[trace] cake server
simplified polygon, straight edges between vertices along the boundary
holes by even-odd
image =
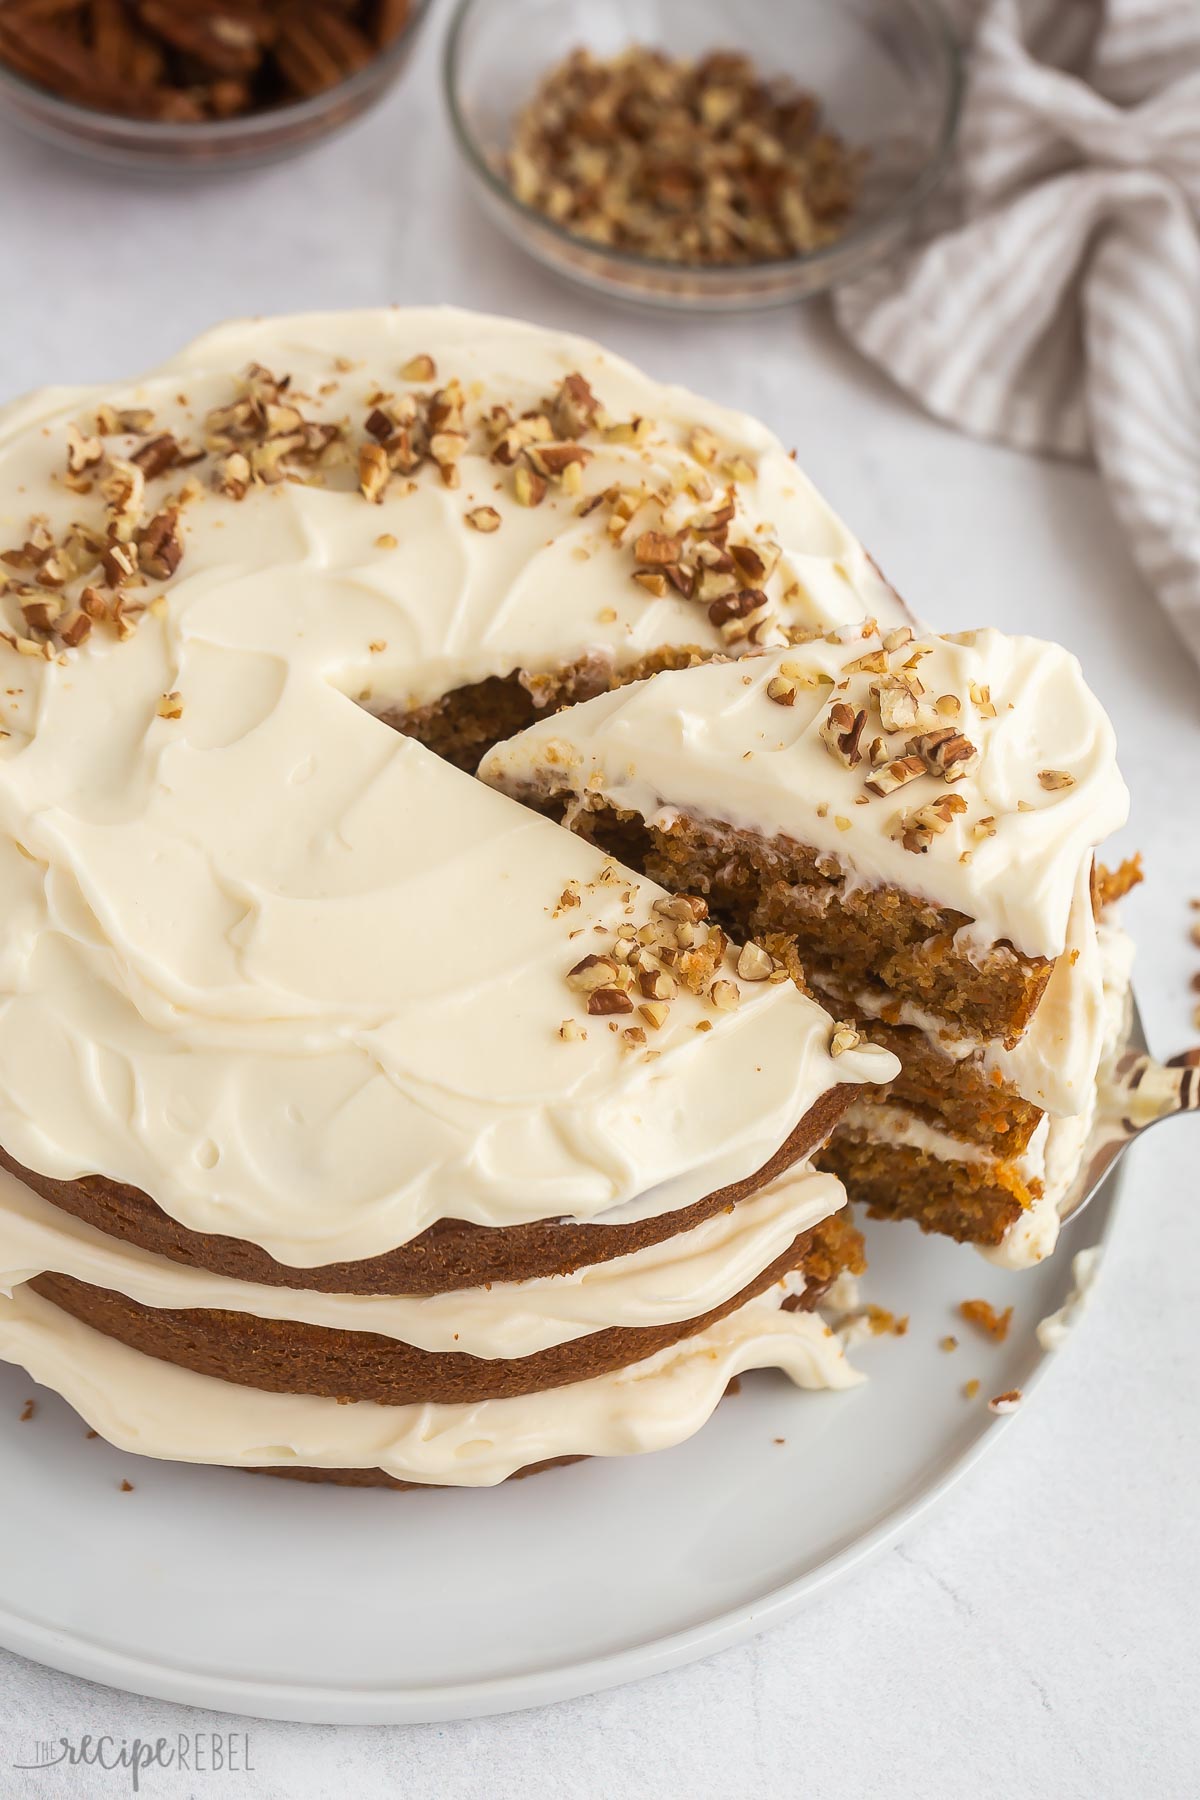
[[[1100,1112],[1074,1180],[1058,1210],[1063,1224],[1083,1211],[1128,1145],[1153,1125],[1184,1112],[1200,1112],[1200,1048],[1190,1049],[1161,1064],[1150,1055],[1137,1003],[1131,998],[1131,1022],[1125,1049],[1113,1065],[1104,1084]]]

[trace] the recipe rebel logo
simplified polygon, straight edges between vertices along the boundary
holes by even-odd
[[[56,1767],[97,1769],[127,1775],[132,1793],[142,1792],[142,1776],[152,1769],[175,1770],[206,1777],[254,1773],[250,1736],[245,1733],[196,1732],[157,1737],[152,1740],[85,1734],[75,1739],[63,1737],[35,1741],[32,1758],[15,1759],[11,1767],[25,1771],[49,1770]]]

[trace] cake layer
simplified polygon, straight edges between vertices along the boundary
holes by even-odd
[[[124,1295],[144,1307],[239,1314],[326,1329],[343,1337],[358,1332],[399,1341],[426,1352],[489,1359],[520,1359],[608,1328],[648,1328],[688,1321],[728,1302],[789,1249],[795,1241],[845,1206],[845,1193],[833,1177],[806,1171],[790,1173],[754,1196],[659,1244],[575,1272],[520,1282],[491,1282],[486,1286],[423,1297],[324,1292],[240,1281],[180,1264],[120,1242],[65,1214],[7,1175],[0,1177],[0,1291],[47,1272]],[[805,1268],[811,1283],[828,1278],[811,1253]]]
[[[711,645],[690,644],[659,648],[630,663],[612,661],[608,656],[591,652],[577,660],[532,678],[525,670],[453,688],[440,699],[414,709],[384,708],[380,714],[387,723],[415,738],[458,767],[473,773],[483,755],[499,742],[527,728],[543,714],[590,698],[612,686],[643,679],[664,669],[694,666],[717,653]]]
[[[962,1030],[1016,1045],[1047,987],[1054,964],[1049,959],[1021,957],[1006,944],[980,949],[961,936],[970,929],[967,916],[936,907],[910,893],[861,885],[855,871],[787,837],[766,838],[728,824],[660,808],[661,821],[625,811],[598,797],[585,794],[574,808],[564,790],[558,815],[581,835],[661,883],[704,896],[713,913],[737,936],[751,939],[796,962],[819,985],[855,988],[877,979],[886,994],[914,1002]]]
[[[702,1313],[695,1302],[686,1317],[650,1326],[616,1327],[595,1331],[518,1358],[482,1358],[458,1352],[431,1352],[363,1330],[343,1330],[235,1312],[146,1306],[117,1292],[91,1286],[66,1275],[46,1273],[29,1282],[34,1291],[92,1327],[144,1353],[224,1381],[280,1393],[316,1394],[342,1400],[398,1405],[470,1402],[536,1393],[636,1364],[682,1339],[697,1336],[742,1305],[786,1279],[806,1308],[813,1306],[838,1272],[863,1268],[861,1238],[844,1211],[801,1234],[738,1289]]]
[[[758,974],[780,965],[861,1033],[894,1051],[902,1066],[894,1080],[856,1098],[820,1158],[875,1215],[917,1219],[924,1227],[987,1247],[1015,1265],[1037,1259],[1053,1242],[1057,1212],[1043,1185],[1052,1112],[1058,1125],[1090,1117],[1110,1021],[1096,904],[1138,873],[1095,877],[1093,849],[1124,816],[1127,798],[1114,762],[1111,729],[1071,658],[1054,646],[979,631],[946,640],[870,630],[726,665],[706,664],[603,695],[533,727],[485,757],[480,775],[673,888],[703,896],[714,916],[762,948]],[[1077,1158],[1086,1131],[1057,1133],[1058,1191],[1065,1191],[1068,1138]]]
[[[874,1014],[870,1009],[816,989],[819,998],[839,1015],[854,1022],[871,1040],[889,1049],[900,1060],[901,1072],[883,1092],[908,1106],[918,1115],[1002,1157],[1019,1155],[1027,1146],[1043,1115],[1042,1109],[1028,1101],[989,1064],[979,1048],[959,1057],[949,1053],[942,1036]]]
[[[961,1160],[947,1160],[923,1145],[879,1141],[861,1133],[849,1132],[834,1139],[821,1154],[822,1166],[836,1174],[871,1217],[913,1220],[924,1230],[981,1246],[998,1246],[1033,1203],[1034,1194],[1002,1165]]]
[[[1110,908],[1097,924],[1095,950],[1100,972],[1097,1000],[1100,1040],[1099,1064],[1075,1111],[1064,1115],[1042,1114],[1026,1142],[999,1147],[955,1126],[955,1101],[948,1106],[913,1105],[904,1097],[904,1076],[883,1090],[855,1099],[820,1158],[822,1166],[838,1174],[855,1200],[865,1203],[873,1216],[914,1219],[925,1228],[976,1244],[991,1260],[1013,1269],[1027,1268],[1052,1252],[1058,1238],[1060,1209],[1069,1196],[1096,1119],[1107,1103],[1109,1073],[1128,1038],[1133,945],[1115,921]],[[1127,891],[1111,877],[1100,886],[1111,893]],[[1050,1042],[1060,1027],[1052,1024],[1045,1035]]]
[[[851,990],[816,983],[814,993],[837,1012],[861,1020],[871,1036],[899,1051],[898,1040],[874,1029],[875,1019],[904,1028],[910,1053],[914,1053],[913,1031],[925,1041],[915,1052],[921,1062],[929,1051],[942,1062],[944,1089],[960,1090],[986,1082],[1017,1126],[1035,1124],[1042,1111],[1067,1117],[1090,1106],[1097,1071],[1109,1032],[1107,992],[1110,982],[1100,901],[1101,886],[1108,873],[1094,864],[1081,866],[1069,915],[1065,951],[1056,959],[1035,1013],[1015,1046],[967,1032],[910,1000],[899,998],[881,986]],[[1123,950],[1112,973],[1119,991],[1128,986],[1128,970]]]
[[[517,1471],[563,1456],[636,1454],[680,1443],[705,1424],[732,1378],[752,1368],[780,1368],[801,1388],[847,1388],[860,1379],[847,1362],[838,1339],[815,1315],[784,1309],[782,1288],[749,1303],[707,1331],[630,1368],[539,1394],[467,1404],[398,1407],[265,1392],[194,1373],[134,1350],[90,1328],[25,1286],[0,1301],[0,1359],[20,1363],[34,1379],[61,1394],[92,1428],[117,1447],[162,1459],[255,1468],[380,1470],[402,1482],[491,1486]]]
[[[14,1161],[58,1182],[94,1176],[145,1195],[188,1232],[246,1241],[293,1268],[376,1260],[449,1218],[497,1229],[566,1216],[583,1223],[623,1206],[682,1211],[766,1166],[811,1107],[842,1082],[878,1077],[879,1059],[829,1056],[830,1021],[786,987],[744,987],[720,960],[647,1021],[628,991],[591,996],[567,977],[668,898],[387,726],[470,686],[517,677],[537,702],[583,661],[615,678],[674,643],[733,653],[886,606],[887,593],[865,556],[761,427],[652,382],[578,339],[434,310],[248,324],[213,333],[162,370],[125,390],[53,390],[8,410],[0,434],[6,736],[0,740],[0,884],[8,926],[0,967],[0,1142]],[[755,612],[713,616],[713,533],[757,571]],[[680,534],[678,561],[639,582],[665,531]]]
[[[749,1178],[719,1189],[683,1209],[644,1212],[585,1224],[553,1219],[493,1230],[454,1220],[443,1220],[410,1243],[376,1258],[304,1268],[280,1263],[253,1242],[188,1230],[137,1190],[99,1178],[60,1182],[23,1167],[0,1150],[0,1166],[61,1210],[106,1235],[172,1261],[223,1276],[275,1287],[336,1294],[423,1296],[454,1292],[487,1284],[557,1276],[666,1243],[742,1201],[805,1161],[828,1137],[856,1090],[841,1084],[820,1099],[774,1155]]]

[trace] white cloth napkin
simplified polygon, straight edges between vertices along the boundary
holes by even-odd
[[[1020,448],[1095,459],[1137,562],[1193,654],[1200,662],[1200,4],[1195,0],[957,0],[946,8],[965,37],[974,31],[956,166],[931,206],[914,249],[835,294],[836,317],[851,340],[933,413],[967,430]]]

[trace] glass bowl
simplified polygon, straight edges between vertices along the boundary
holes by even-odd
[[[380,100],[405,67],[431,0],[414,0],[402,30],[370,63],[349,78],[310,98],[230,119],[183,123],[131,118],[78,105],[32,83],[0,64],[0,107],[10,117],[44,141],[99,161],[158,174],[189,173],[222,173],[279,161],[335,134]]]
[[[459,0],[445,44],[444,81],[453,130],[474,190],[489,214],[514,241],[549,268],[597,292],[642,304],[704,311],[738,310],[786,304],[854,276],[898,242],[945,169],[958,118],[963,79],[960,53],[934,0],[726,0]],[[596,244],[518,201],[501,172],[512,121],[547,70],[579,46],[606,58],[635,42],[690,58],[718,48],[745,52],[765,75],[784,75],[820,100],[826,121],[852,145],[869,152],[861,195],[846,231],[832,244],[790,258],[739,265],[687,265]]]

